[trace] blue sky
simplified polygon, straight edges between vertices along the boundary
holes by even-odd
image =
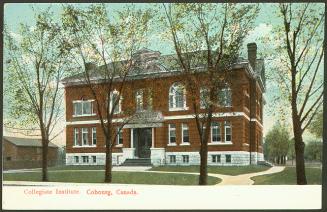
[[[274,25],[281,23],[275,13],[275,4],[266,3],[264,4],[260,4],[261,8],[260,12],[255,22],[255,27],[253,31],[251,31],[249,35],[245,40],[242,51],[246,53],[246,44],[250,42],[256,42],[258,45],[258,55],[266,50],[267,46],[262,44],[260,40],[262,37],[270,33]],[[18,33],[18,27],[20,23],[24,23],[29,24],[34,23],[33,10],[31,6],[33,5],[37,9],[44,9],[51,5],[47,3],[39,4],[15,3],[6,3],[4,11],[4,18],[5,24],[7,24],[10,31],[14,33]],[[164,54],[172,53],[173,51],[171,48],[160,40],[155,40],[156,36],[154,36],[149,43],[148,49],[157,50]],[[264,114],[264,134],[266,134],[273,125],[276,119],[267,109],[268,104],[266,107]],[[267,101],[269,102],[271,98],[271,94],[277,91],[277,87],[276,83],[272,81],[268,81],[265,96]],[[61,4],[52,4],[51,3],[52,7],[51,11],[59,18],[62,8]],[[109,12],[115,10],[119,10],[123,8],[124,4],[118,3],[113,3],[108,5],[107,3]],[[153,6],[152,4],[136,4],[137,7],[145,8]],[[266,67],[266,71],[269,72],[269,60],[265,60]],[[75,4],[81,7],[86,7],[90,4]],[[4,104],[4,110],[6,107]]]

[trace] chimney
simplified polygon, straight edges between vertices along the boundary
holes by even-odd
[[[248,54],[248,59],[251,66],[254,71],[255,71],[255,68],[257,56],[257,47],[256,43],[249,43],[247,44]]]

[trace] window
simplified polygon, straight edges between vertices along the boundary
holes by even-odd
[[[147,102],[147,107],[150,111],[153,107],[153,93],[151,89],[149,87],[148,91]]]
[[[182,142],[185,143],[189,143],[189,132],[188,125],[186,124],[182,124]]]
[[[209,92],[207,88],[200,88],[200,108],[203,109],[208,107],[209,97]]]
[[[92,159],[93,163],[96,163],[96,156],[92,156]]]
[[[232,96],[231,89],[228,87],[221,89],[218,93],[218,104],[221,106],[228,107],[232,105]]]
[[[142,111],[143,109],[143,90],[138,90],[136,93],[136,111]]]
[[[88,128],[82,128],[82,145],[84,146],[89,145],[88,140]]]
[[[231,163],[231,155],[225,155],[226,159],[226,163]]]
[[[226,120],[225,124],[224,128],[225,126],[225,142],[231,142],[231,136],[232,138],[231,134],[232,135],[230,122],[227,122]]]
[[[96,127],[93,127],[92,130],[92,145],[96,145],[97,141],[96,131]]]
[[[220,123],[218,122],[212,122],[211,127],[211,142],[221,142],[221,136],[220,127]]]
[[[182,109],[186,108],[185,91],[183,84],[175,83],[170,87],[169,92],[169,109]]]
[[[176,163],[176,155],[169,155],[169,159],[170,163]]]
[[[123,137],[122,133],[123,129],[119,130],[119,128],[117,128],[117,145],[122,145],[123,143]]]
[[[95,115],[95,113],[93,111],[93,101],[95,100],[84,100],[80,101],[73,101],[74,115],[75,116],[86,116]]]
[[[169,144],[176,144],[176,125],[174,124],[169,124]]]
[[[87,156],[82,156],[82,159],[83,163],[88,163],[89,161],[89,157]]]
[[[189,155],[182,155],[183,161],[183,163],[189,163]]]
[[[221,161],[221,155],[212,155],[212,162],[215,163],[220,163]]]
[[[119,92],[115,90],[116,91],[111,92],[110,96],[110,100],[109,109],[111,113],[113,107],[114,105],[114,109],[113,113],[116,114],[117,114],[121,112],[121,99],[122,99],[119,95]],[[119,97],[120,99],[118,99]]]
[[[74,156],[74,159],[75,163],[79,163],[79,156]]]
[[[76,146],[80,145],[79,142],[79,129],[78,128],[74,128],[74,146]]]

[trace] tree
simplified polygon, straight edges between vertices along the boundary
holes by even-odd
[[[309,131],[314,134],[317,138],[322,138],[323,132],[323,112],[321,109],[320,111],[316,113],[315,117],[313,118],[311,123],[309,127]]]
[[[37,136],[41,136],[42,142],[42,181],[48,181],[48,173],[47,169],[48,163],[48,143],[57,136],[54,132],[55,127],[62,114],[62,104],[63,94],[60,90],[59,85],[59,81],[64,74],[67,67],[67,51],[60,45],[61,37],[61,27],[53,20],[53,15],[49,9],[35,13],[35,25],[20,24],[19,33],[19,39],[15,39],[12,32],[9,31],[8,26],[5,30],[5,48],[8,54],[7,67],[8,80],[6,84],[6,93],[10,102],[10,108],[9,121],[5,125],[17,129],[27,129],[27,136],[39,131]]]
[[[269,131],[266,136],[265,143],[265,153],[270,161],[273,161],[278,164],[285,164],[286,162],[286,157],[288,153],[290,145],[290,140],[289,133],[286,127],[278,123],[273,126],[272,130]]]
[[[62,18],[63,26],[67,33],[67,37],[68,43],[73,47],[71,52],[75,57],[75,61],[81,71],[81,81],[87,85],[95,101],[95,107],[101,124],[101,128],[105,138],[106,147],[105,166],[105,182],[112,183],[112,149],[115,144],[116,138],[122,128],[131,118],[125,118],[133,114],[131,110],[125,110],[120,114],[123,120],[119,124],[119,129],[117,132],[113,123],[113,119],[120,104],[122,93],[124,92],[126,79],[136,65],[136,63],[133,58],[134,54],[140,47],[145,37],[150,19],[151,15],[149,10],[138,10],[133,6],[128,6],[123,10],[109,15],[105,4],[93,4],[86,9],[82,9],[71,6],[65,6]],[[101,83],[96,82],[101,79]]]
[[[304,154],[305,144],[302,136],[304,132],[309,126],[318,110],[322,104],[323,88],[322,72],[320,66],[323,59],[324,47],[323,41],[324,11],[316,5],[307,3],[305,4],[279,4],[280,15],[283,23],[281,26],[276,26],[275,32],[274,42],[278,44],[275,54],[280,56],[278,76],[283,87],[283,93],[288,99],[291,106],[292,114],[292,121],[296,159],[297,184],[307,184],[305,172]]]
[[[190,3],[186,4],[162,4],[160,8],[164,10],[164,15],[160,17],[163,28],[168,30],[163,36],[172,43],[177,56],[175,58],[178,70],[180,70],[185,80],[186,87],[191,97],[191,108],[195,115],[195,120],[200,140],[200,170],[199,185],[207,185],[207,161],[208,149],[207,145],[210,133],[212,117],[213,111],[217,109],[220,105],[221,101],[218,97],[221,93],[220,91],[228,85],[228,72],[231,65],[237,60],[242,43],[248,32],[252,29],[254,19],[258,12],[258,5],[249,4],[245,5],[239,4],[215,4]]]
[[[311,161],[317,161],[322,162],[322,152],[323,144],[322,142],[314,141],[309,141],[306,147],[305,154],[305,159]]]

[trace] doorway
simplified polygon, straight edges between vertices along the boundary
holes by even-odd
[[[133,145],[135,148],[135,156],[139,158],[150,158],[151,151],[150,149],[152,145],[152,129],[150,128],[134,128],[133,131]]]

